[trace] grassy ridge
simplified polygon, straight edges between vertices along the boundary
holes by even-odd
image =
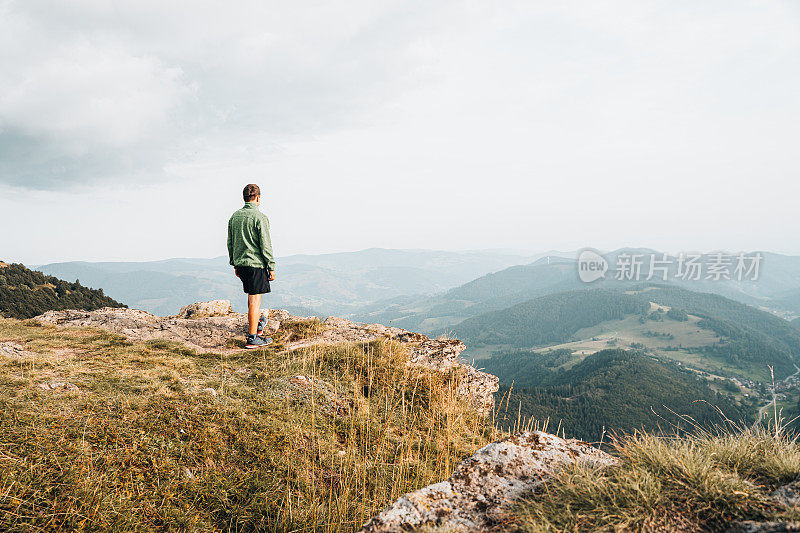
[[[32,354],[0,357],[0,529],[18,531],[250,531],[351,531],[400,495],[448,477],[456,463],[497,436],[490,424],[455,395],[456,381],[436,373],[405,368],[407,353],[401,345],[385,342],[317,347],[286,354],[272,349],[225,354],[200,353],[169,342],[130,343],[122,337],[94,330],[60,330],[0,319],[0,340],[23,344]],[[81,392],[47,391],[37,385],[54,382],[76,384]]]

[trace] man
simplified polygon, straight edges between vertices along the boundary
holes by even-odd
[[[247,184],[243,191],[244,207],[235,212],[229,220],[227,244],[230,263],[243,284],[244,292],[248,294],[248,332],[245,348],[252,349],[263,347],[271,343],[273,339],[261,337],[267,319],[261,316],[261,295],[270,292],[270,282],[275,280],[275,264],[269,231],[269,220],[258,208],[260,201],[260,188],[254,184]]]

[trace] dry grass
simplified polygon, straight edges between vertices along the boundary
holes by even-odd
[[[519,503],[515,511],[522,531],[708,531],[725,530],[732,520],[797,520],[800,516],[799,510],[782,508],[767,495],[779,485],[792,480],[800,473],[800,448],[795,439],[780,431],[774,432],[762,427],[729,427],[712,431],[698,431],[695,435],[670,438],[638,433],[614,440],[611,452],[621,460],[618,466],[602,469],[585,466],[574,466],[566,469],[546,484],[542,490]]]
[[[311,347],[288,354],[274,347],[225,355],[197,352],[172,342],[131,343],[117,335],[91,330],[63,330],[0,318],[0,341],[17,341],[35,355],[0,358],[0,530],[17,531],[351,531],[402,494],[448,477],[457,462],[497,437],[491,425],[455,395],[456,383],[440,374],[405,368],[407,353],[401,345],[388,342]],[[50,381],[69,382],[81,388],[79,393],[41,390],[37,384]]]
[[[281,328],[278,333],[284,342],[288,342],[307,338],[319,335],[324,331],[325,327],[321,320],[315,317],[304,319],[294,319],[286,320],[281,323]]]

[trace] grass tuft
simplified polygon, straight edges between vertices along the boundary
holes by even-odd
[[[605,469],[576,465],[568,467],[546,483],[542,489],[518,503],[515,512],[522,531],[612,531],[625,530],[642,531],[663,530],[688,531],[724,529],[733,520],[795,520],[800,518],[800,511],[783,507],[767,496],[778,485],[794,479],[800,472],[800,449],[795,439],[780,431],[775,433],[761,426],[747,427],[738,426],[714,431],[697,430],[696,434],[668,437],[637,433],[612,440],[611,451],[619,460],[619,465]]]
[[[280,331],[285,334],[284,341],[287,342],[304,339],[319,335],[324,331],[325,327],[321,320],[315,316],[307,319],[294,319],[286,320],[281,323]]]

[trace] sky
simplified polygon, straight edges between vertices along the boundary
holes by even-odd
[[[800,255],[798,198],[800,194],[800,3],[793,1],[448,1],[140,1],[136,2],[0,0],[0,260],[35,264],[73,260],[142,260],[225,255],[226,219],[242,205],[241,190],[246,183],[259,183],[277,255],[383,248],[560,250],[641,246],[668,251],[765,250]]]

